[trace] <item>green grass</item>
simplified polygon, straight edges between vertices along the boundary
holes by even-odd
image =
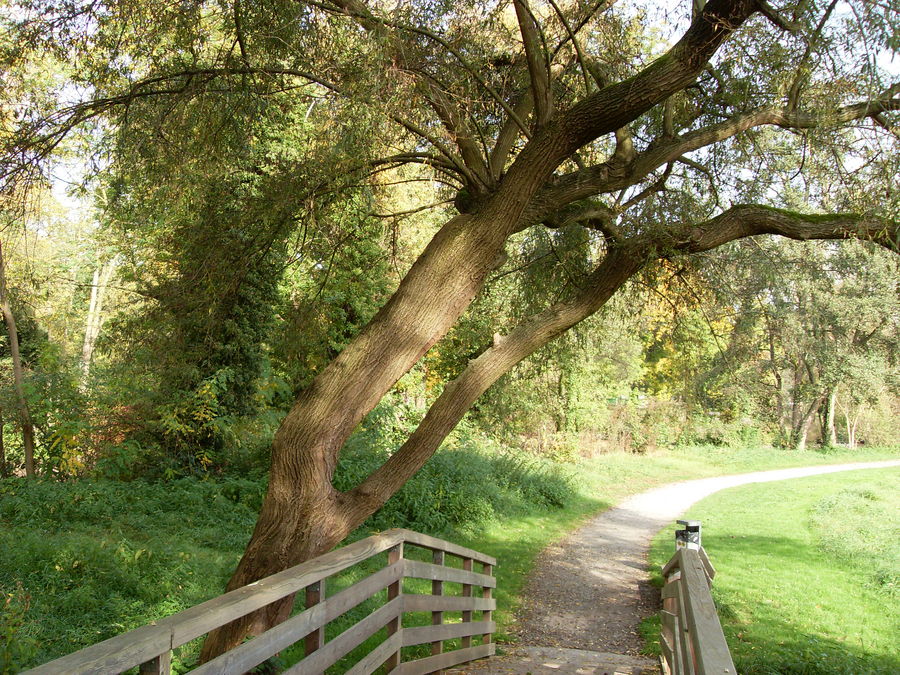
[[[15,479],[0,480],[0,596],[0,673],[5,658],[21,667],[33,666],[219,595],[249,536],[262,493],[261,482],[234,478],[206,481],[187,479],[165,483],[97,481],[50,482]],[[482,452],[470,448],[444,452],[370,524],[375,530],[399,525],[449,539],[497,557],[499,641],[509,641],[523,585],[539,551],[590,516],[640,490],[674,480],[777,467],[896,457],[896,452],[869,450],[851,453],[788,452],[766,449],[695,448],[647,455],[612,454],[557,467],[544,462]],[[175,656],[176,671],[188,667],[196,656],[196,643]],[[366,571],[354,570],[330,584],[331,593]],[[336,621],[328,630],[330,637],[347,626]],[[353,535],[356,539],[368,534],[364,528]],[[568,486],[560,505],[560,486]]]
[[[739,673],[818,674],[900,673],[898,579],[900,567],[900,468],[858,471],[735,488],[713,495],[694,506],[687,516],[703,521],[703,544],[718,572],[713,589],[725,633]],[[658,569],[672,553],[673,526],[655,538],[650,559]]]

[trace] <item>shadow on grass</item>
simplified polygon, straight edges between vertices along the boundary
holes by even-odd
[[[889,641],[881,640],[881,646],[866,643],[872,640],[863,632],[872,628],[853,621],[851,612],[847,612],[846,635],[835,637],[842,629],[829,623],[826,617],[834,615],[836,603],[840,612],[841,592],[852,593],[854,576],[847,578],[841,570],[825,561],[813,544],[786,537],[755,535],[707,536],[705,543],[712,562],[721,570],[739,570],[741,577],[736,572],[720,574],[713,588],[720,619],[739,673],[750,675],[834,675],[891,674],[900,673],[900,656]],[[656,639],[659,623],[656,619],[645,621],[642,627],[643,636],[651,643]],[[829,606],[816,618],[821,604]],[[821,621],[821,631],[816,630],[815,621]],[[648,652],[654,653],[654,645],[648,644]],[[658,549],[653,557],[659,561]]]

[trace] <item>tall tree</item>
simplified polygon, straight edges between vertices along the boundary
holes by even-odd
[[[225,91],[239,90],[262,101],[293,91],[325,131],[338,119],[357,148],[357,160],[329,167],[344,186],[391,166],[419,164],[454,194],[457,214],[443,223],[393,293],[368,323],[298,396],[274,438],[270,484],[253,536],[228,588],[234,588],[321,553],[338,543],[417,471],[480,395],[514,365],[602,307],[634,274],[657,261],[709,250],[736,239],[769,233],[797,239],[863,237],[896,251],[899,227],[880,203],[863,213],[808,213],[831,206],[812,193],[804,209],[784,210],[783,191],[809,176],[801,154],[779,164],[765,150],[767,137],[787,132],[834,149],[831,167],[856,184],[896,147],[895,117],[900,101],[867,55],[896,39],[896,5],[851,1],[853,13],[836,12],[837,3],[799,2],[777,10],[763,0],[716,0],[684,4],[669,21],[687,26],[677,41],[661,50],[645,17],[607,3],[437,3],[368,6],[359,0],[320,0],[292,3],[189,4],[110,2],[76,8],[80,21],[68,24],[72,6],[47,0],[17,25],[27,44],[69,55],[75,77],[91,96],[52,115],[31,114],[7,142],[2,171],[8,184],[21,176],[22,162],[47,156],[69,130],[101,117],[126,127],[132,105],[155,97],[174,112]],[[341,448],[353,430],[386,393],[458,320],[504,257],[507,242],[532,227],[584,227],[593,240],[589,268],[545,306],[492,339],[445,387],[409,439],[378,469],[349,492],[337,492],[331,481]],[[291,603],[285,600],[210,635],[202,655],[207,659],[289,615]],[[862,155],[864,170],[847,170]],[[89,38],[71,26],[91,26]]]
[[[6,265],[1,243],[0,246],[0,310],[3,316],[7,331],[12,362],[13,376],[19,418],[22,430],[25,471],[27,477],[35,477],[34,453],[35,449],[34,434],[34,426],[25,392],[24,377],[24,369],[19,346],[19,336],[13,311],[7,287]]]

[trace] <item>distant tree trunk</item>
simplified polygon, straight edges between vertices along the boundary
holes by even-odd
[[[837,392],[836,388],[831,388],[824,399],[824,406],[822,426],[822,444],[828,447],[833,447],[837,446],[837,438],[835,421]]]
[[[0,478],[8,477],[8,467],[6,461],[4,436],[3,435],[4,424],[3,411],[0,407]]]
[[[86,386],[88,382],[94,349],[103,323],[103,304],[107,286],[116,267],[116,261],[112,260],[104,264],[99,265],[94,271],[91,293],[82,352],[82,386]]]
[[[0,307],[8,332],[13,368],[14,384],[18,407],[18,411],[22,428],[26,476],[33,477],[35,472],[34,465],[34,436],[33,425],[24,392],[24,378],[17,331],[14,316],[9,302],[5,269],[5,262],[2,249],[2,243],[0,243]]]
[[[855,449],[857,446],[856,434],[860,413],[858,409],[855,414],[851,416],[851,412],[848,406],[848,408],[844,414],[845,424],[848,442],[848,448]]]

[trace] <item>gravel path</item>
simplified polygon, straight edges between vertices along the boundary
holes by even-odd
[[[646,563],[650,539],[661,529],[675,520],[694,503],[719,490],[749,483],[774,481],[842,471],[900,466],[900,460],[766,471],[703,479],[668,485],[631,497],[545,550],[539,558],[526,588],[524,604],[516,631],[521,645],[564,648],[621,654],[637,654],[642,645],[637,629],[641,619],[659,610],[658,591],[650,586]]]

